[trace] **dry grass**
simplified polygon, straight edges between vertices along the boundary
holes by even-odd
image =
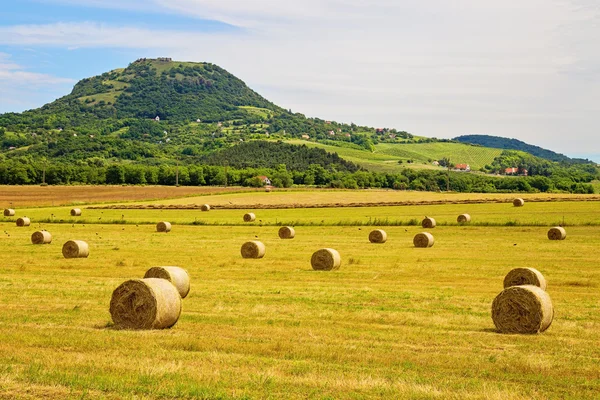
[[[12,205],[16,207],[49,206],[57,206],[74,204],[107,202],[138,201],[157,199],[169,199],[181,197],[196,196],[219,193],[245,191],[250,189],[235,187],[228,188],[218,187],[201,187],[185,186],[179,187],[157,186],[112,186],[108,185],[98,186],[40,186],[29,185],[25,186],[0,186],[0,207]]]
[[[124,398],[129,399],[190,398],[231,399],[268,398],[313,399],[378,398],[473,399],[594,399],[600,390],[598,370],[600,331],[600,271],[597,267],[597,250],[600,246],[600,226],[570,226],[568,242],[547,240],[547,227],[443,226],[445,219],[455,224],[461,206],[447,205],[425,212],[417,207],[416,216],[436,215],[436,245],[426,250],[413,248],[412,239],[421,227],[385,227],[389,236],[386,246],[365,245],[367,230],[358,226],[295,226],[296,238],[287,242],[278,238],[278,226],[202,226],[180,225],[169,236],[155,232],[155,224],[43,224],[53,235],[53,244],[33,246],[29,236],[40,227],[16,228],[11,220],[0,224],[0,257],[1,273],[0,288],[0,398]],[[141,276],[151,265],[177,265],[187,269],[195,279],[179,321],[172,329],[157,331],[126,331],[113,329],[108,307],[113,290],[125,280]],[[541,335],[497,335],[491,316],[491,302],[502,289],[504,275],[511,267],[543,265],[556,315],[551,327]],[[534,218],[556,218],[553,210],[529,203],[521,210],[509,204],[480,205],[473,214],[485,221],[506,218],[506,212],[533,213]],[[349,262],[336,271],[321,273],[311,270],[310,255],[320,247],[336,248]],[[87,241],[94,250],[91,258],[67,261],[60,254],[60,245],[73,236]],[[240,243],[257,236],[270,250],[260,262],[240,258]],[[582,221],[598,212],[576,202],[559,205],[538,204]],[[296,215],[296,210],[263,210],[260,219],[325,218],[316,209]],[[135,218],[151,221],[171,218],[166,211],[139,211]],[[343,209],[329,209],[327,218],[342,220],[359,216]],[[230,216],[217,211],[201,214],[226,222]],[[239,211],[231,210],[231,220],[242,225]],[[179,218],[193,221],[194,216],[178,210]],[[408,211],[412,208],[398,208],[398,214]],[[40,209],[35,212],[60,212]]]

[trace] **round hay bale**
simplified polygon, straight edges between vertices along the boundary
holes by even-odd
[[[266,187],[265,190],[265,192],[271,192],[272,191],[271,187]]]
[[[245,213],[243,217],[244,222],[251,222],[255,221],[256,217],[254,213]]]
[[[462,214],[457,217],[457,222],[460,224],[464,224],[469,223],[471,222],[471,218],[469,214]]]
[[[162,221],[163,222],[159,222],[156,227],[157,232],[163,232],[167,233],[170,232],[172,227],[170,222]]]
[[[524,204],[524,200],[520,198],[515,198],[513,201],[513,206],[516,207],[522,207]]]
[[[539,287],[531,285],[526,285],[522,286],[514,286],[504,289],[494,300],[492,304],[492,319],[498,331],[502,333],[510,333],[533,334],[545,331],[551,325],[554,315],[554,311],[551,299],[547,293]]]
[[[207,212],[205,211],[210,211],[211,208],[210,205],[206,204],[203,204],[200,209],[202,210],[200,211]]]
[[[81,216],[81,209],[77,208],[73,208],[72,210],[71,208],[70,215],[73,216]]]
[[[31,222],[29,218],[25,217],[21,217],[16,220],[16,226],[19,227],[23,227],[30,226],[30,224]]]
[[[250,241],[243,244],[241,248],[241,254],[243,258],[252,258],[256,259],[264,257],[266,250],[265,246],[262,242],[258,241]]]
[[[281,239],[293,239],[295,236],[295,231],[293,227],[285,226],[284,226],[279,229],[278,234]]]
[[[9,209],[4,209],[4,215],[5,217],[10,216],[15,216],[15,210],[13,209],[7,208]]]
[[[122,329],[163,329],[172,327],[178,321],[182,306],[181,297],[176,287],[166,279],[152,278],[136,279],[126,281],[114,290],[110,304],[110,313],[115,326]]]
[[[378,229],[371,231],[368,238],[371,243],[385,243],[387,240],[387,234],[384,230]]]
[[[65,243],[62,248],[62,253],[65,258],[87,258],[89,255],[89,248],[88,244],[84,241],[78,240],[72,240]]]
[[[419,233],[414,237],[413,242],[414,246],[420,248],[425,248],[432,247],[434,244],[434,236],[427,232],[421,232],[423,233]]]
[[[543,275],[537,270],[533,268],[515,268],[508,273],[504,279],[503,285],[505,289],[506,288],[514,286],[531,285],[539,287],[543,290],[546,290],[547,283]]]
[[[562,240],[566,239],[566,230],[562,227],[558,226],[550,229],[547,234],[549,240]]]
[[[435,219],[429,217],[425,217],[422,222],[422,224],[421,224],[424,229],[428,229],[435,228],[436,224],[436,223]]]
[[[44,230],[45,231],[37,231],[32,234],[31,238],[32,244],[50,244],[52,240],[52,236],[49,232]]]
[[[323,248],[313,253],[311,259],[311,263],[313,270],[318,270],[325,271],[336,270],[340,268],[341,264],[341,258],[339,253],[337,250],[329,248]]]
[[[154,278],[165,279],[172,283],[177,289],[182,299],[185,298],[188,294],[190,290],[190,280],[189,275],[185,269],[175,266],[163,266],[161,267],[152,267],[145,273],[144,278]]]

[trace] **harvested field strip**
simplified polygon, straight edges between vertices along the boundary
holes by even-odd
[[[173,199],[212,195],[220,193],[232,193],[257,191],[253,188],[231,187],[211,187],[205,186],[201,187],[185,186],[178,187],[160,186],[113,186],[109,185],[93,186],[84,185],[80,186],[34,186],[0,185],[0,207],[7,207],[12,204],[15,208],[22,207],[36,207],[90,204],[114,202],[141,201],[160,201],[166,199]]]
[[[299,203],[285,204],[224,204],[211,206],[212,209],[278,209],[313,208],[334,208],[357,207],[392,207],[399,206],[430,205],[463,204],[480,204],[503,203],[513,203],[510,199],[466,199],[462,200],[443,200],[421,201],[376,202],[352,203],[328,203],[306,204]],[[90,209],[133,209],[146,210],[160,209],[183,210],[197,210],[201,209],[203,205],[199,204],[115,204],[111,205],[93,206],[86,207]],[[528,198],[528,202],[534,203],[545,202],[554,202],[591,201],[600,202],[600,196],[579,198],[575,197],[570,198],[554,197]]]
[[[190,209],[186,210],[165,208],[157,209],[98,209],[89,207],[83,209],[82,217],[70,217],[69,208],[49,208],[23,209],[23,213],[32,219],[32,228],[45,229],[39,224],[57,223],[72,224],[76,227],[81,224],[155,224],[161,221],[168,221],[176,225],[225,225],[238,226],[244,224],[242,217],[247,212],[255,212],[256,220],[247,224],[259,226],[280,226],[285,225],[296,226],[408,226],[418,224],[426,216],[434,217],[438,226],[457,226],[456,216],[468,211],[475,226],[591,226],[600,225],[600,208],[596,201],[564,202],[530,202],[524,207],[513,207],[511,203],[493,203],[389,206],[379,207],[363,207],[272,209],[214,209],[209,212],[203,212],[199,209]],[[13,222],[14,218],[4,218],[0,217],[0,221]]]

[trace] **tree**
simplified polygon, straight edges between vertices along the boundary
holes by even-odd
[[[125,173],[124,169],[122,165],[112,165],[107,168],[106,173],[106,184],[121,184],[125,183]]]

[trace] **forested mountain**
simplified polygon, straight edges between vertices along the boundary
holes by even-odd
[[[552,161],[571,163],[590,163],[589,160],[574,158],[570,158],[562,154],[537,146],[528,144],[519,140],[487,135],[463,135],[455,138],[453,140],[465,143],[480,145],[486,147],[497,148],[509,150],[518,150],[526,152],[538,157]]]
[[[218,66],[208,63],[175,62],[169,59],[138,59],[125,68],[115,70],[77,82],[71,93],[38,109],[17,113],[0,114],[0,184],[75,183],[220,185],[225,184],[260,185],[255,176],[268,175],[277,187],[298,184],[353,188],[360,187],[386,187],[400,189],[431,190],[446,189],[446,171],[431,169],[440,154],[458,163],[476,159],[476,153],[453,154],[457,146],[452,141],[414,136],[408,132],[387,128],[374,128],[307,117],[275,105],[252,90],[242,81]],[[599,177],[595,165],[570,165],[567,157],[559,158],[561,164],[518,153],[503,152],[478,172],[486,175],[464,174],[455,175],[449,186],[457,191],[544,191],[555,190],[587,193],[594,190],[589,182]],[[359,164],[364,160],[381,162],[384,167],[380,172],[365,171],[358,166],[324,150],[282,143],[293,138],[314,142],[353,152],[352,160]],[[528,169],[533,178],[494,178],[492,174],[502,174],[504,166]],[[408,165],[418,158],[425,169],[417,172],[404,166],[403,156]],[[526,151],[544,150],[531,145]]]

